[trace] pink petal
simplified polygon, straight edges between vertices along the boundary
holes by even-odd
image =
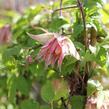
[[[55,36],[54,35],[53,33],[47,33],[35,35],[28,33],[27,33],[31,38],[38,41],[43,44],[47,44],[46,43]]]
[[[51,48],[52,44],[52,42],[53,44],[55,40],[53,39],[52,38],[51,42],[49,42],[42,47],[38,55],[38,59],[40,59],[48,50],[49,49]]]
[[[51,51],[52,54],[56,48],[57,48],[58,44],[57,40],[55,40],[51,47],[50,51]]]
[[[73,43],[70,39],[68,39],[69,43],[68,42],[69,50],[69,51],[72,56],[78,60],[80,60],[80,57]]]
[[[62,62],[64,58],[63,52],[62,55],[61,53],[58,61],[58,67],[61,68]]]
[[[53,66],[54,66],[56,62],[59,58],[59,56],[55,56],[57,57],[53,56],[52,59],[51,63],[53,68]]]
[[[69,52],[68,47],[69,46],[66,45],[62,46],[62,50],[64,55],[69,55]]]
[[[49,64],[50,66],[52,59],[52,55],[51,52],[45,60],[47,68]]]

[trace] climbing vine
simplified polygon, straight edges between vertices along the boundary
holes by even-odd
[[[9,17],[8,21],[1,25],[3,25],[0,30],[0,45],[1,43],[0,52],[1,50],[0,57],[0,106],[4,107],[8,107],[10,106],[14,109],[86,109],[84,108],[90,109],[86,106],[89,102],[89,105],[93,105],[93,100],[90,98],[100,96],[100,93],[103,93],[104,87],[101,82],[103,77],[109,75],[108,54],[108,46],[109,42],[108,33],[108,26],[103,22],[101,14],[104,12],[104,9],[102,0],[60,0],[56,2],[51,1],[50,3],[42,4],[26,9],[22,15],[18,14]],[[98,109],[98,100],[95,105]],[[5,100],[1,99],[5,98]]]

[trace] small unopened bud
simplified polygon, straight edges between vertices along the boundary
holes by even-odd
[[[30,65],[33,61],[32,56],[28,56],[26,59],[26,60]]]

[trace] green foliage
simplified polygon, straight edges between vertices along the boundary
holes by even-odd
[[[60,2],[58,1],[52,5],[48,5],[48,3],[44,5],[39,5],[26,9],[23,15],[13,12],[8,12],[5,19],[0,20],[0,27],[6,24],[11,22],[12,30],[12,39],[11,44],[5,45],[0,45],[0,101],[0,109],[16,109],[64,109],[66,104],[68,104],[69,109],[83,109],[85,101],[85,96],[90,96],[94,93],[100,90],[100,92],[103,88],[98,81],[95,81],[92,79],[97,77],[95,76],[102,76],[105,74],[109,74],[109,40],[107,31],[109,27],[104,20],[108,21],[108,15],[104,9],[102,9],[102,5],[103,5],[101,0],[81,0],[84,7],[86,29],[88,40],[89,47],[86,48],[86,46],[84,43],[84,28],[83,21],[79,7],[75,9],[74,8],[62,10],[62,16],[59,15],[60,11],[53,11],[58,7],[59,9]],[[71,39],[73,42],[76,48],[79,53],[81,59],[78,61],[70,56],[66,56],[62,64],[61,71],[55,65],[54,67],[50,66],[47,68],[45,67],[45,63],[37,59],[37,55],[40,49],[40,43],[35,41],[28,36],[27,33],[38,34],[45,33],[36,27],[40,27],[51,32],[62,34]],[[63,7],[74,5],[78,5],[76,0],[63,0]],[[91,32],[92,26],[96,31],[96,42],[95,46],[90,43],[92,38],[94,37]],[[88,63],[89,69],[87,81],[84,80],[86,72],[86,66]],[[74,97],[70,94],[73,89],[74,93]],[[105,17],[99,16],[101,12]],[[84,86],[87,94],[83,92]],[[60,99],[63,98],[65,103]]]
[[[54,97],[54,93],[52,84],[48,81],[42,88],[41,91],[41,95],[44,101],[48,102],[50,102],[48,103],[53,102]]]
[[[68,23],[65,18],[61,17],[56,18],[55,16],[52,20],[52,21],[49,26],[50,30],[50,31],[57,32],[61,29],[61,26]],[[51,31],[51,29],[52,29],[52,30]]]
[[[84,107],[85,97],[83,96],[73,96],[72,99],[72,109],[76,109],[74,108],[79,109],[83,109]]]
[[[98,91],[102,91],[103,89],[102,85],[98,82],[100,81],[89,80],[88,82],[87,91],[87,95],[90,96],[97,92]]]
[[[36,102],[32,100],[26,100],[22,102],[20,106],[20,109],[39,109],[40,107],[39,108],[39,103]]]

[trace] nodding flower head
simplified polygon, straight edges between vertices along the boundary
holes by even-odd
[[[46,67],[50,66],[48,65],[54,66],[56,63],[60,69],[64,58],[66,55],[70,55],[77,59],[78,61],[80,58],[80,57],[73,43],[68,37],[62,36],[58,34],[54,33],[53,32],[51,36],[53,37],[47,36],[51,38],[45,43],[44,44],[38,54],[37,58],[42,60],[45,61]],[[32,36],[32,38],[37,40],[36,38],[37,36],[34,38]],[[40,37],[40,38],[42,37],[43,39],[43,36],[39,35]],[[39,37],[38,39],[39,42]]]
[[[0,44],[5,44],[10,43],[11,39],[11,26],[7,24],[8,25],[6,25],[1,28],[0,29]]]

